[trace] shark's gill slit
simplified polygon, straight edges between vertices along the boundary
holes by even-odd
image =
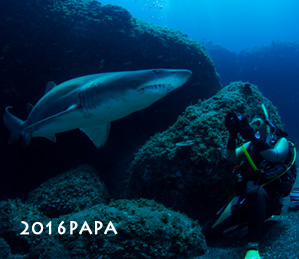
[[[80,102],[81,105],[84,111],[90,110],[89,109],[88,104],[86,96],[87,95],[87,91],[80,90],[79,92]]]
[[[96,90],[95,87],[92,87],[81,90],[79,92],[80,103],[84,111],[87,111],[92,109],[96,107],[97,98],[96,94]]]

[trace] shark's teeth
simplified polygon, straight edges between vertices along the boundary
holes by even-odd
[[[147,89],[155,89],[155,90],[159,89],[164,88],[166,89],[171,88],[171,84],[155,84],[151,85],[148,85],[143,87],[138,90],[143,91]]]

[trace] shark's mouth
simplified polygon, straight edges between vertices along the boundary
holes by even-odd
[[[154,84],[150,85],[147,85],[140,88],[137,90],[140,91],[150,90],[159,91],[170,91],[175,88],[170,84]]]

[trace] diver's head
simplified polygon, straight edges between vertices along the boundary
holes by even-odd
[[[255,132],[259,132],[263,140],[266,140],[268,132],[267,131],[267,126],[264,119],[261,115],[255,115],[249,124]]]
[[[257,112],[255,116],[252,119],[250,123],[250,126],[253,128],[254,132],[259,132],[261,139],[262,139],[268,143],[271,139],[271,125],[273,125],[270,121],[269,116],[264,104],[261,105],[262,111]]]

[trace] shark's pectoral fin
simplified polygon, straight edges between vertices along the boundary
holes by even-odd
[[[110,124],[111,123],[106,123],[108,124],[92,125],[88,127],[80,128],[80,130],[84,132],[91,140],[97,148],[99,148],[103,146],[107,140],[108,136],[109,136]]]
[[[25,130],[28,130],[33,127],[39,125],[43,123],[50,122],[48,121],[54,120],[75,110],[79,107],[78,106],[77,104],[73,104],[65,110],[64,110],[61,112],[55,114],[51,116],[45,118],[32,124],[25,128]],[[51,140],[54,139],[56,140],[55,134],[53,139],[53,136],[42,136]]]
[[[54,134],[52,135],[45,135],[44,137],[53,142],[54,143],[56,143],[56,135]]]

